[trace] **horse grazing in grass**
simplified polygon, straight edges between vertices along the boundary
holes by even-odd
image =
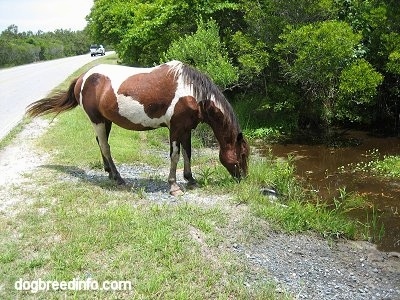
[[[217,86],[206,76],[193,68],[178,61],[172,61],[161,65],[150,68],[137,68],[114,65],[99,65],[94,67],[74,80],[67,91],[58,93],[53,96],[36,101],[27,107],[27,115],[34,117],[50,113],[59,113],[81,105],[91,121],[94,128],[104,164],[104,169],[109,173],[109,177],[119,184],[125,184],[113,162],[108,141],[112,123],[129,130],[141,131],[155,129],[161,127],[168,127],[170,139],[170,157],[171,161],[168,181],[170,185],[170,194],[175,195],[183,194],[176,182],[176,170],[181,147],[184,161],[184,177],[190,185],[195,185],[191,170],[191,131],[201,122],[207,123],[212,129],[220,147],[219,157],[221,162],[233,177],[239,180],[247,174],[249,147],[243,136],[239,124],[231,106]]]

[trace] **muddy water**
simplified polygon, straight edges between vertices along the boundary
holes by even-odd
[[[323,145],[310,145],[298,143],[288,144],[274,144],[268,146],[274,155],[280,157],[294,156],[297,175],[303,178],[310,187],[323,199],[330,201],[339,195],[338,189],[345,187],[347,192],[357,192],[367,197],[368,201],[372,203],[379,216],[378,224],[384,224],[385,233],[381,240],[377,242],[378,248],[383,251],[395,251],[400,252],[400,178],[386,179],[374,176],[366,172],[352,172],[358,162],[363,164],[373,159],[372,152],[378,151],[380,156],[387,155],[400,154],[400,138],[379,138],[370,136],[363,132],[348,132],[346,136],[347,140],[353,141],[354,146],[330,147]],[[365,221],[368,214],[364,211],[352,212],[352,217]],[[372,214],[370,210],[367,217],[371,218]]]

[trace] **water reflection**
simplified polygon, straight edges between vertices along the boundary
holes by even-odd
[[[345,187],[348,192],[354,191],[366,196],[378,211],[380,217],[379,221],[383,223],[385,228],[385,233],[382,240],[378,242],[378,248],[385,251],[400,251],[400,178],[394,178],[388,179],[375,176],[366,172],[351,172],[357,164],[364,164],[373,159],[377,155],[400,155],[400,139],[395,137],[385,138],[373,137],[364,132],[352,131],[346,134],[346,139],[358,142],[351,146],[331,147],[323,145],[312,145],[299,143],[279,144],[268,145],[273,155],[286,158],[289,154],[294,156],[297,175],[302,177],[306,182],[321,198],[329,200],[338,196],[339,188]],[[362,212],[357,215],[351,215],[362,220],[366,218],[366,213]]]

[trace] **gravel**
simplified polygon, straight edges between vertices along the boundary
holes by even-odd
[[[335,241],[327,241],[311,233],[306,235],[302,234],[291,235],[273,232],[267,232],[264,240],[248,245],[235,244],[232,250],[240,256],[253,269],[257,270],[264,269],[275,282],[280,289],[290,292],[297,299],[400,299],[400,261],[396,253],[386,253],[378,251],[374,245],[367,242]],[[249,282],[254,281],[257,274],[253,274],[253,278],[249,278]]]
[[[125,164],[118,164],[117,167],[122,177],[126,183],[126,187],[130,188],[132,191],[141,193],[142,197],[151,203],[162,204],[179,204],[185,201],[201,205],[212,205],[230,198],[227,196],[220,196],[200,194],[196,191],[192,190],[178,197],[171,196],[169,193],[169,185],[167,179],[169,170],[165,167],[153,167],[148,165],[142,164],[129,165]],[[74,181],[82,180],[96,184],[101,184],[108,180],[108,175],[105,171],[98,169],[84,169],[73,167],[62,167],[63,171],[59,179],[63,180]],[[181,172],[177,173],[177,182],[184,192],[186,183]],[[58,166],[52,166],[58,168]]]
[[[287,234],[273,230],[266,223],[264,236],[251,238],[244,243],[239,235],[240,229],[233,226],[227,234],[227,244],[226,249],[246,265],[249,271],[247,278],[246,285],[250,286],[265,282],[275,281],[278,291],[291,294],[295,299],[400,299],[400,254],[379,252],[374,245],[367,242],[340,241],[328,241],[313,233],[301,234]],[[23,200],[12,192],[15,185],[29,184],[29,178],[24,175],[47,163],[48,157],[41,155],[35,150],[33,141],[43,133],[49,124],[37,118],[20,133],[10,145],[0,151],[0,212],[9,213],[16,209],[13,205]],[[117,165],[122,176],[132,188],[141,192],[146,200],[152,203],[178,204],[184,201],[204,206],[210,206],[223,203],[225,208],[229,210],[234,219],[231,223],[237,223],[247,210],[239,210],[237,206],[230,201],[228,196],[220,196],[199,194],[196,190],[192,190],[177,198],[169,195],[169,187],[167,183],[168,167],[156,168],[141,164],[127,165]],[[108,175],[100,169],[86,169],[64,166],[52,166],[56,168],[63,168],[60,179],[76,181],[85,180],[95,183],[103,182]],[[177,179],[179,184],[184,188],[184,181],[180,174]]]

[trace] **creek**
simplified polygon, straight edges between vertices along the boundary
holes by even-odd
[[[351,211],[350,216],[356,218],[362,222],[370,221],[375,213],[379,227],[382,223],[384,227],[384,233],[379,240],[375,241],[379,250],[400,252],[400,178],[387,178],[362,170],[354,171],[359,166],[367,165],[369,161],[385,155],[400,155],[400,139],[396,137],[374,137],[365,132],[357,131],[347,131],[341,140],[345,139],[347,142],[329,146],[322,144],[307,144],[297,141],[284,144],[275,144],[263,145],[258,149],[271,151],[274,156],[285,158],[292,155],[296,169],[296,175],[301,177],[307,186],[321,198],[331,202],[334,198],[338,199],[343,191],[347,193],[355,192],[365,197],[371,205],[369,210],[362,209]],[[372,206],[375,212],[372,213]]]

